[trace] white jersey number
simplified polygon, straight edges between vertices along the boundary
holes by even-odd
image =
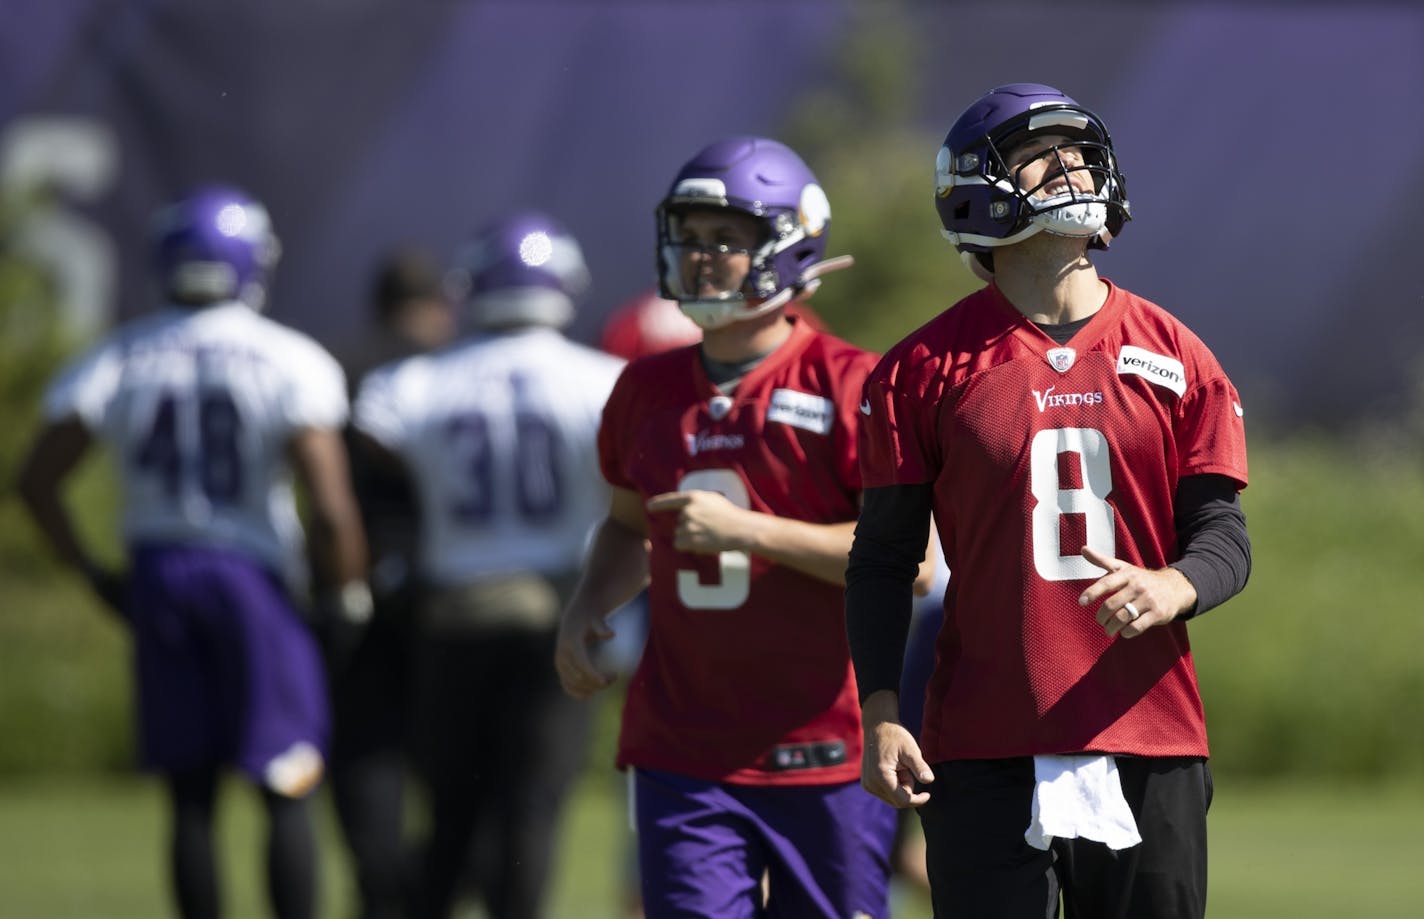
[[[729,550],[718,553],[719,571],[718,584],[703,584],[697,570],[683,569],[677,570],[677,587],[679,600],[688,609],[734,609],[745,603],[750,592],[750,557],[746,552]],[[741,477],[735,472],[725,469],[706,469],[692,472],[683,477],[678,486],[679,491],[698,490],[720,493],[736,506],[745,509],[750,507],[749,495]]]
[[[1077,554],[1063,555],[1060,526],[1064,515],[1081,515],[1084,522],[1085,544],[1109,555],[1116,555],[1114,513],[1106,499],[1112,489],[1111,472],[1106,439],[1099,430],[1088,428],[1059,428],[1040,431],[1033,439],[1030,452],[1030,490],[1036,500],[1032,515],[1032,541],[1035,567],[1040,576],[1051,581],[1097,578],[1103,570]],[[1065,455],[1077,457],[1080,487],[1063,489],[1059,469]]]

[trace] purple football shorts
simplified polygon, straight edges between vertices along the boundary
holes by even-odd
[[[895,810],[862,789],[858,783],[772,787],[723,784],[639,768],[634,778],[634,800],[643,901],[646,918],[678,917],[836,919],[885,919],[889,909],[890,852],[898,823]],[[766,904],[762,908],[762,873],[768,874]]]
[[[297,614],[278,576],[246,555],[211,548],[145,545],[133,550],[128,610],[134,639],[138,697],[139,750],[143,767],[165,773],[228,764],[237,766],[260,783],[273,784],[271,769],[292,759],[292,752],[325,755],[329,729],[329,708],[322,660],[310,628]]]

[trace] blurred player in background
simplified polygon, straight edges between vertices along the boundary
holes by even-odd
[[[333,712],[333,732],[329,769],[331,787],[342,831],[352,858],[360,899],[359,919],[384,919],[404,915],[411,863],[404,837],[407,761],[406,748],[416,587],[413,575],[417,545],[417,513],[411,485],[403,471],[376,461],[352,444],[352,479],[369,543],[374,610],[370,622],[352,623],[333,616],[325,632]],[[443,273],[437,260],[422,248],[401,247],[388,252],[377,265],[370,284],[370,306],[379,332],[362,368],[350,376],[358,382],[376,364],[434,350],[449,342],[454,333],[454,310],[443,288]]]
[[[1097,116],[1051,86],[1011,83],[988,92],[956,119],[938,156],[936,202],[946,235],[991,283],[939,314],[892,349],[866,383],[861,458],[867,488],[848,575],[847,620],[866,717],[865,787],[891,803],[919,808],[927,841],[928,871],[936,915],[1040,917],[1066,915],[1187,919],[1204,915],[1207,877],[1206,816],[1212,793],[1206,730],[1185,621],[1227,600],[1246,585],[1251,553],[1238,495],[1248,479],[1240,397],[1207,346],[1165,310],[1100,278],[1088,254],[1120,233],[1131,214],[1108,130]],[[919,741],[899,723],[896,694],[910,613],[908,585],[932,515],[951,574]]]
[[[613,635],[605,618],[649,582],[651,617],[647,644],[627,690],[617,764],[632,771],[644,909],[648,916],[885,916],[894,812],[858,787],[860,726],[843,620],[842,583],[859,497],[856,437],[860,385],[876,357],[786,316],[786,304],[815,290],[821,274],[849,260],[823,261],[830,209],[816,178],[793,151],[771,139],[740,137],[710,145],[683,166],[658,210],[658,257],[662,290],[703,328],[703,342],[635,361],[624,371],[605,410],[598,451],[613,497],[575,595],[563,614],[556,664],[566,692],[585,699],[613,681],[590,654]]]
[[[348,378],[358,384],[371,369],[411,355],[430,351],[449,343],[456,334],[457,316],[445,286],[445,272],[441,263],[432,252],[419,245],[407,244],[390,248],[377,261],[368,284],[370,316],[377,326],[360,355],[348,368]]]
[[[603,328],[600,342],[602,349],[627,361],[696,343],[701,340],[701,329],[679,309],[676,301],[662,297],[655,287],[641,292],[615,309],[610,315]]]
[[[544,213],[522,211],[498,221],[479,234],[457,261],[469,284],[465,302],[475,334],[435,354],[412,357],[370,373],[359,391],[353,420],[364,438],[407,472],[417,491],[420,517],[419,572],[423,594],[418,615],[413,748],[417,768],[429,791],[431,828],[413,908],[416,918],[449,916],[475,840],[488,837],[490,851],[478,854],[476,884],[492,919],[528,919],[541,915],[556,823],[570,785],[582,765],[589,730],[588,709],[563,696],[548,664],[561,603],[568,596],[592,530],[609,499],[597,469],[595,442],[600,412],[623,362],[569,340],[561,333],[589,279],[580,248],[566,229]]]
[[[186,917],[217,917],[222,905],[213,845],[213,813],[221,768],[236,765],[259,787],[268,818],[268,886],[273,913],[285,919],[315,915],[317,858],[307,796],[322,778],[329,719],[322,664],[314,637],[293,603],[305,590],[302,532],[289,480],[295,470],[308,497],[310,544],[316,568],[334,589],[331,613],[364,619],[372,604],[364,581],[365,547],[340,434],[348,406],[344,375],[334,359],[311,339],[258,314],[279,248],[264,207],[237,189],[209,185],[157,213],[152,246],[164,307],[119,328],[60,374],[45,396],[44,425],[20,472],[20,490],[46,539],[128,623],[134,641],[142,763],[165,776],[172,810],[171,865],[179,912]],[[96,439],[112,450],[123,494],[122,526],[128,570],[106,572],[82,544],[62,497],[62,486]]]

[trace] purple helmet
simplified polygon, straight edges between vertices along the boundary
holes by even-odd
[[[217,301],[240,300],[259,310],[264,304],[267,278],[279,258],[281,249],[265,207],[246,193],[226,185],[204,185],[157,212],[152,223],[152,245],[156,274],[165,294],[178,302],[198,305]]]
[[[830,205],[814,174],[794,151],[775,140],[741,135],[717,142],[701,150],[681,168],[657,210],[659,291],[664,298],[678,301],[681,309],[703,328],[717,328],[766,313],[819,284],[818,275],[849,263],[849,257],[822,262],[830,220]],[[680,220],[688,210],[726,207],[755,217],[763,226],[762,241],[751,254],[751,267],[740,289],[713,299],[700,299],[695,291],[685,290],[680,269]]]
[[[527,210],[512,213],[486,226],[457,256],[456,277],[463,287],[476,324],[484,327],[534,324],[561,327],[572,321],[575,301],[587,288],[590,278],[580,246],[568,230],[550,216],[539,211]]]
[[[1110,135],[1100,118],[1052,86],[1020,82],[994,88],[968,107],[952,125],[936,160],[936,207],[946,236],[967,260],[970,254],[980,254],[979,262],[992,270],[991,253],[993,248],[1014,244],[1040,231],[1075,237],[1091,237],[1090,246],[1104,249],[1131,216],[1122,173],[1118,169]],[[1006,165],[1007,155],[1036,132],[1067,136],[1068,142],[1044,151],[1044,155],[1056,155],[1059,147],[1076,146],[1083,154],[1084,165],[1069,168],[1090,173],[1096,193],[1091,195],[1071,190],[1046,198],[1034,197],[1039,188],[1020,189],[1017,174]],[[1049,181],[1060,178],[1063,172],[1050,170]]]

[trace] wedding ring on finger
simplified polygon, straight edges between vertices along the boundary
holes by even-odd
[[[1131,601],[1124,604],[1123,609],[1128,615],[1132,621],[1136,621],[1141,615],[1141,613]]]

